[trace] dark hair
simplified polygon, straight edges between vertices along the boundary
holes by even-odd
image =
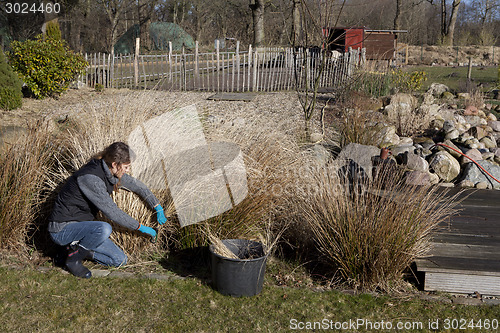
[[[98,154],[98,157],[103,159],[110,168],[111,168],[113,162],[116,162],[118,165],[131,163],[135,158],[135,154],[126,143],[120,142],[115,142],[102,151],[102,152]]]

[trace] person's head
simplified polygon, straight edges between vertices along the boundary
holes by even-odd
[[[121,179],[124,173],[129,173],[131,163],[135,157],[135,155],[128,145],[122,142],[115,142],[106,148],[99,154],[101,158],[105,161],[110,170],[112,174]]]

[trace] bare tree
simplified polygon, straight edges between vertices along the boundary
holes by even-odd
[[[440,0],[440,12],[441,22],[440,26],[441,42],[444,45],[453,45],[454,39],[454,33],[460,5],[462,0],[453,0],[451,6],[451,14],[448,20],[448,4],[446,0]],[[431,4],[435,4],[437,0],[428,0]]]
[[[109,20],[110,26],[110,41],[108,47],[111,54],[114,54],[114,46],[120,37],[119,24],[123,18],[123,14],[133,8],[134,2],[133,0],[96,0],[101,5],[102,5],[107,14]]]

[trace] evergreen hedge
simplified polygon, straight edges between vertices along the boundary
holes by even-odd
[[[22,83],[12,68],[7,62],[4,54],[0,48],[0,109],[4,109],[9,110],[16,109],[22,105]]]
[[[48,36],[38,35],[36,40],[14,41],[10,45],[12,50],[8,55],[12,66],[23,78],[24,82],[36,98],[41,99],[45,97],[56,97],[68,89],[70,83],[89,65],[82,56],[73,52],[64,40],[59,40]]]

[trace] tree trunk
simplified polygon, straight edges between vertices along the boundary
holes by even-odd
[[[458,15],[459,5],[460,7],[461,0],[454,0],[452,4],[452,10],[449,24],[446,31],[446,35],[444,36],[444,40],[443,44],[448,46],[452,46],[454,41],[454,32]]]
[[[293,14],[292,12],[293,19],[292,34],[293,32],[292,39],[292,45],[296,46],[300,44],[301,25],[300,4],[301,0],[293,0],[293,10],[292,8]]]
[[[249,6],[252,11],[253,24],[254,32],[254,44],[256,47],[260,47],[264,45],[265,38],[264,29],[264,0],[249,0],[251,1]]]
[[[401,12],[402,4],[402,0],[396,0],[396,9],[394,21],[394,27],[393,25],[394,30],[400,30]]]

